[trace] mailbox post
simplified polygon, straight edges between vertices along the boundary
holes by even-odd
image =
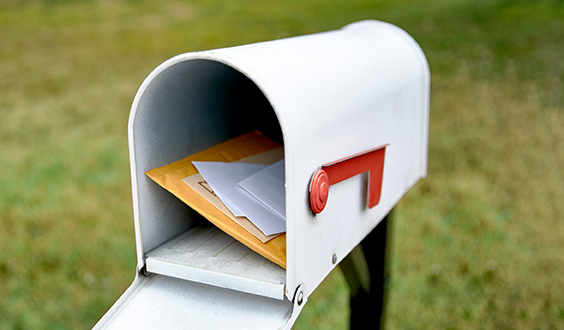
[[[340,30],[243,46],[178,55],[162,63],[145,80],[134,98],[128,126],[137,258],[137,274],[131,286],[100,320],[94,329],[134,328],[286,329],[291,328],[311,294],[324,279],[377,226],[411,187],[426,174],[430,76],[427,62],[421,49],[406,32],[390,24],[374,21],[363,21],[346,26]],[[216,257],[214,244],[193,245],[211,232],[218,241],[231,239],[195,211],[145,176],[144,172],[173,162],[253,130],[257,130],[284,145],[286,216],[286,269],[278,266],[259,256],[240,259]],[[247,248],[235,241],[233,248],[241,251]]]
[[[390,228],[388,224],[392,217],[389,213],[340,264],[343,273],[350,287],[350,330],[363,329],[368,329],[367,325],[372,329],[380,329],[387,295],[386,289],[390,274],[388,269],[389,255],[389,242]]]

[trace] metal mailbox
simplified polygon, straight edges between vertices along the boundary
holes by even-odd
[[[376,21],[361,21],[335,31],[223,49],[182,54],[163,62],[143,82],[134,100],[129,121],[129,138],[137,259],[137,274],[132,285],[94,328],[167,328],[261,328],[270,329],[291,328],[309,296],[330,272],[391,210],[405,193],[426,173],[430,76],[427,61],[418,44],[404,31],[390,24]],[[212,227],[196,212],[146,177],[144,172],[195,153],[247,132],[257,129],[284,145],[286,212],[286,270],[249,251],[245,259],[218,257],[229,236]],[[228,246],[243,252],[246,247],[236,242]],[[200,245],[206,235],[215,238]]]

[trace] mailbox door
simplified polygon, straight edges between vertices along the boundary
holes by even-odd
[[[285,300],[272,299],[165,276],[153,275],[147,277],[138,275],[130,287],[96,325],[93,329],[242,329],[282,329],[291,325],[293,310],[293,304]]]

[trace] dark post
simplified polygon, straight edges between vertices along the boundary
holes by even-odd
[[[389,249],[387,248],[388,228],[388,220],[391,219],[391,212],[380,222],[351,253],[341,263],[341,268],[350,288],[351,293],[350,304],[350,329],[382,329],[383,313],[386,298],[385,295],[385,289],[388,279],[388,257]]]

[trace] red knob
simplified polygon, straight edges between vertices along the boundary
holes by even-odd
[[[314,213],[320,213],[324,208],[327,202],[329,191],[329,179],[327,173],[323,169],[319,169],[314,175],[311,182],[310,187],[310,201],[311,207]]]

